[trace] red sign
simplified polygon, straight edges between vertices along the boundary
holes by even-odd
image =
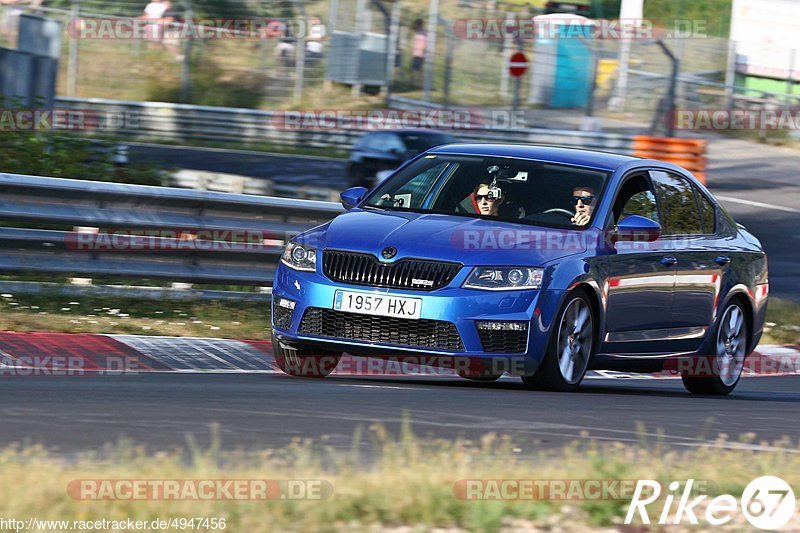
[[[518,77],[522,76],[527,70],[529,65],[526,55],[522,52],[515,52],[511,57],[509,65],[509,71],[511,76]]]

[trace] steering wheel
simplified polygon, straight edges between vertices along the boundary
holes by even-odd
[[[542,214],[557,213],[562,214],[568,217],[572,218],[575,214],[572,212],[566,209],[560,208],[552,208],[540,213]]]

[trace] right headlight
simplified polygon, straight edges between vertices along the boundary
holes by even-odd
[[[464,288],[487,290],[506,290],[537,289],[541,288],[544,269],[537,267],[514,267],[480,266],[472,270],[462,286]]]
[[[316,269],[316,249],[298,244],[290,242],[286,247],[281,258],[281,262],[291,268],[297,270],[314,272]]]

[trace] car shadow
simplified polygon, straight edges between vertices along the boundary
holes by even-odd
[[[800,380],[800,376],[791,376],[752,378],[745,378],[739,388],[727,396],[703,395],[694,395],[685,390],[679,379],[631,379],[585,380],[577,392],[565,393],[532,390],[526,387],[519,379],[504,379],[494,382],[477,382],[455,377],[405,378],[374,376],[332,376],[327,379],[339,382],[354,382],[371,385],[399,385],[462,389],[520,391],[532,394],[565,394],[670,397],[727,401],[751,401],[791,403],[800,403],[800,392],[769,389],[768,380],[779,379],[796,379]],[[748,382],[764,382],[760,390],[748,390]]]

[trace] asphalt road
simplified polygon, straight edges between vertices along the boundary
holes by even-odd
[[[222,149],[179,147],[163,145],[134,143],[129,145],[129,158],[134,163],[146,163],[167,168],[180,168],[234,174],[274,180],[278,183],[321,186],[346,189],[346,161],[329,158],[273,154],[238,150],[232,151]]]
[[[738,222],[746,226],[754,235],[760,239],[768,254],[771,295],[800,302],[800,292],[797,285],[797,268],[800,263],[800,167],[800,151],[766,146],[744,141],[720,138],[713,141],[709,148],[709,188],[722,202]]]
[[[447,377],[368,377],[335,376],[324,380],[305,380],[277,374],[169,373],[89,377],[23,377],[0,379],[0,446],[15,442],[38,442],[67,454],[98,448],[125,436],[152,449],[170,449],[185,444],[190,433],[202,444],[208,442],[210,426],[218,423],[225,449],[281,448],[296,438],[326,438],[328,444],[349,451],[356,429],[380,422],[396,433],[406,416],[417,436],[475,438],[492,431],[511,436],[523,454],[544,447],[553,447],[577,439],[619,440],[634,443],[661,442],[677,448],[709,445],[722,432],[735,442],[742,433],[755,433],[755,443],[788,437],[794,444],[800,440],[800,377],[755,377],[742,380],[733,395],[724,398],[691,396],[676,379],[587,379],[579,393],[565,394],[528,391],[515,379],[485,385]],[[800,259],[800,245],[797,227],[800,217],[800,189],[796,184],[799,154],[733,141],[712,144],[710,189],[720,196],[735,217],[761,239],[769,253],[772,295],[800,300],[794,278]],[[344,187],[344,165],[341,161],[250,153],[137,145],[130,147],[133,161],[149,160],[169,167],[192,168],[269,178],[280,182]],[[358,445],[368,449],[371,441],[366,436]]]
[[[455,378],[330,377],[324,380],[293,378],[279,374],[143,374],[122,376],[14,378],[0,381],[0,446],[23,441],[43,443],[67,455],[95,448],[125,436],[154,450],[185,446],[188,433],[204,445],[208,443],[211,425],[218,422],[223,448],[247,450],[282,447],[296,438],[327,438],[327,443],[342,450],[351,449],[356,428],[379,423],[396,433],[406,415],[416,436],[476,438],[491,431],[510,436],[523,454],[579,439],[591,438],[635,443],[659,441],[676,448],[706,446],[722,432],[735,442],[741,433],[756,433],[755,443],[787,437],[796,444],[800,439],[800,377],[757,377],[744,379],[731,397],[700,397],[687,394],[678,379],[587,380],[579,393],[548,393],[525,390],[515,379],[482,385]],[[359,445],[369,450],[368,436]],[[637,425],[642,424],[646,432],[640,433]]]
[[[716,194],[738,222],[744,225],[761,240],[769,256],[771,295],[800,302],[800,293],[796,284],[797,267],[800,263],[800,188],[798,180],[800,165],[800,152],[766,146],[744,141],[720,138],[710,143],[709,158],[709,188]],[[133,144],[130,148],[131,160],[172,167],[221,172],[273,179],[279,183],[346,188],[345,162],[341,160],[280,155],[218,149],[191,148],[141,144]]]

